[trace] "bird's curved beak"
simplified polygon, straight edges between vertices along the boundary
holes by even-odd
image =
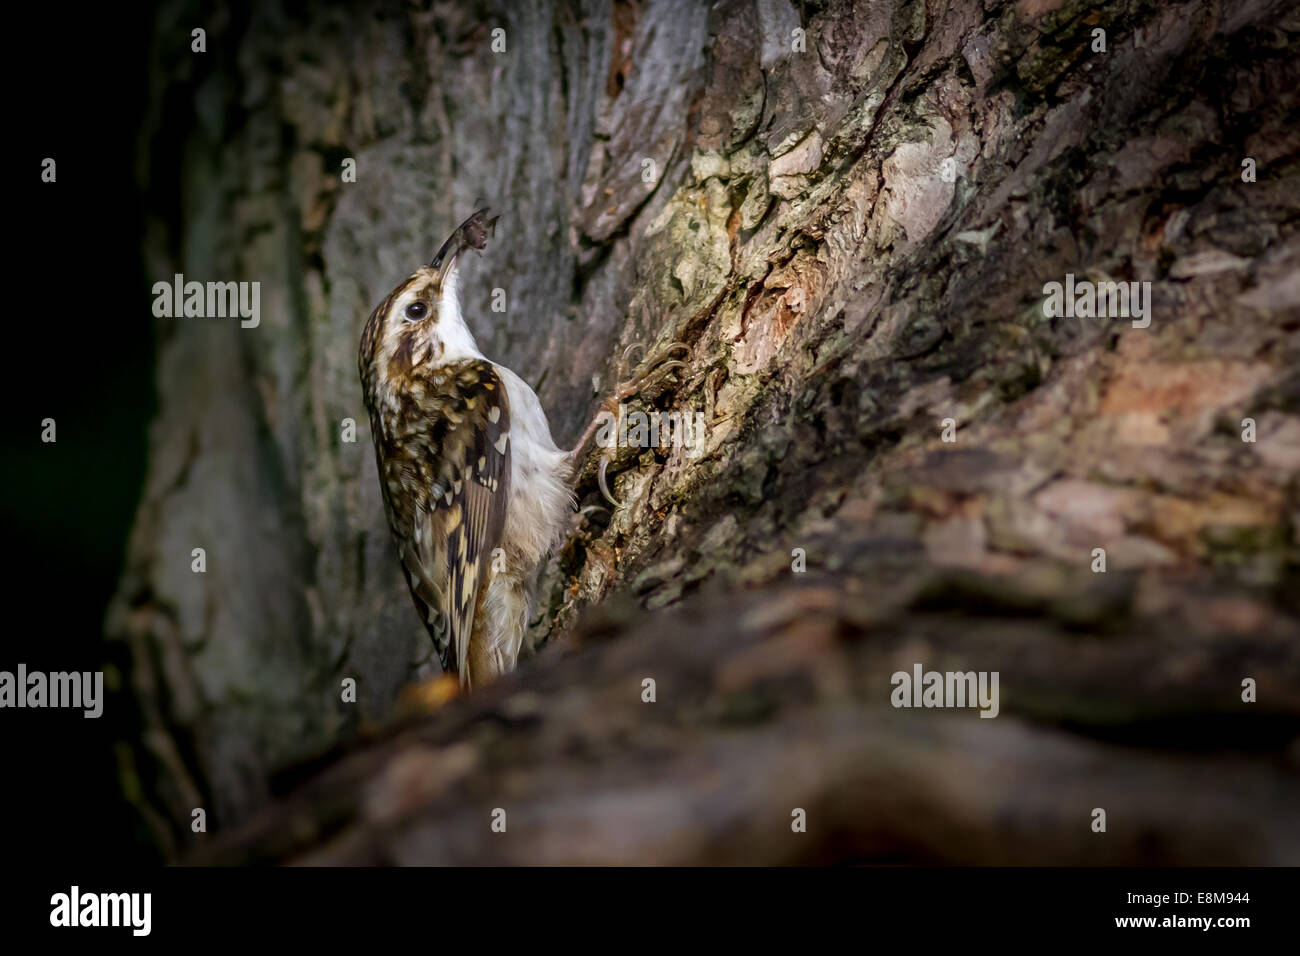
[[[476,211],[460,225],[442,245],[429,264],[430,268],[437,271],[439,285],[451,271],[462,252],[470,248],[481,250],[485,248],[488,238],[494,231],[494,226],[499,217],[495,216],[488,218],[490,210],[485,207]]]

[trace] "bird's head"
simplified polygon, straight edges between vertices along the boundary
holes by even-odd
[[[425,365],[442,365],[468,358],[482,357],[461,313],[458,279],[458,260],[466,249],[483,250],[497,218],[485,208],[476,211],[458,227],[442,245],[428,265],[420,268],[394,289],[371,313],[363,333],[359,355],[361,377],[369,392],[375,382],[386,379],[391,381],[407,377],[412,369]]]

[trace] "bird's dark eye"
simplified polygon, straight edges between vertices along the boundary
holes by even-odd
[[[422,319],[427,314],[428,308],[425,302],[417,300],[409,304],[405,310],[405,315],[407,319],[413,321]]]

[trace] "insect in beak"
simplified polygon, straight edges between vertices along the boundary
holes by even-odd
[[[461,253],[468,249],[482,250],[486,245],[488,237],[494,233],[494,227],[499,217],[487,218],[490,210],[485,207],[476,211],[460,225],[444,243],[430,262],[429,267],[437,271],[439,285],[443,282],[454,266]]]

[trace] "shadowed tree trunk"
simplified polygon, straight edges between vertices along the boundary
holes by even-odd
[[[1300,560],[1300,132],[1295,125],[1299,16],[1283,1],[1189,0],[1185,3],[956,0],[538,3],[304,8],[287,3],[199,21],[181,4],[157,22],[154,106],[140,155],[150,200],[149,275],[261,282],[261,321],[161,319],[150,473],[108,633],[129,644],[142,734],[120,750],[125,786],[168,853],[226,862],[1300,862]],[[687,363],[638,396],[632,409],[703,415],[703,447],[619,448],[609,472],[621,507],[584,512],[541,576],[530,638],[539,651],[512,676],[403,727],[391,727],[401,686],[436,669],[385,525],[354,357],[362,323],[375,303],[428,256],[480,197],[502,214],[494,240],[464,271],[465,312],[483,350],[536,385],[559,444],[571,444],[620,376],[627,347],[688,343]],[[891,708],[892,673],[924,669],[1000,673],[999,715]],[[1150,321],[1044,314],[1045,283],[1150,282]],[[591,458],[578,488],[582,504],[598,503]],[[195,806],[224,834],[190,834]],[[509,816],[508,840],[490,833],[496,808]],[[189,51],[194,26],[207,28],[207,54]]]

